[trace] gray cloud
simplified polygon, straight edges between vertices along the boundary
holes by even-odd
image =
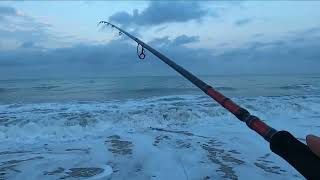
[[[157,25],[165,23],[178,22],[185,22],[191,20],[195,20],[199,19],[208,14],[208,11],[202,8],[199,3],[195,2],[191,2],[167,1],[163,2],[159,1],[152,1],[147,8],[141,11],[135,10],[130,14],[126,12],[120,12],[116,13],[109,18],[110,21],[121,24],[121,25],[126,26],[131,24],[142,25]]]
[[[159,46],[157,47],[167,46],[171,44],[172,42],[173,41],[169,40],[169,36],[167,36],[160,38],[156,38],[149,42],[152,46]]]
[[[19,46],[22,48],[30,48],[35,47],[35,46],[34,42],[28,41],[23,43]]]
[[[174,45],[181,45],[195,42],[199,42],[199,36],[190,36],[182,35],[180,36],[179,36],[176,38],[175,39],[173,42]]]
[[[13,8],[12,7],[8,7],[0,6],[0,22],[3,23],[4,23],[5,20],[6,22],[6,18],[12,16],[16,16],[18,15],[17,11]]]
[[[186,44],[195,42],[199,42],[199,36],[193,36],[181,35],[172,40],[169,40],[169,36],[166,36],[161,38],[157,38],[149,42],[152,45],[159,47],[163,47],[180,46]]]
[[[0,6],[0,16],[13,16],[17,15],[17,12],[14,8],[10,7],[6,7]]]
[[[219,55],[219,58],[225,62],[230,62],[233,66],[237,66],[241,67],[242,71],[241,73],[260,73],[264,74],[281,73],[319,73],[318,67],[320,66],[320,54],[318,50],[320,47],[320,36],[315,35],[316,31],[312,30],[315,34],[304,34],[310,30],[305,30],[307,31],[296,32],[290,36],[287,36],[281,39],[268,42],[254,42],[248,43],[246,47],[234,49],[223,54]],[[296,39],[301,37],[303,33],[304,35],[304,41],[296,41]],[[320,29],[316,32],[320,34]]]
[[[235,22],[234,24],[238,26],[241,26],[251,23],[253,20],[249,18],[243,18],[245,19],[240,19],[236,21]]]
[[[17,29],[13,30],[1,30],[0,28],[0,41],[2,41],[6,39],[14,39],[21,42],[30,41],[39,41],[37,42],[47,41],[50,37],[49,35],[48,37],[48,32],[44,29],[38,28],[40,29],[24,30],[20,29],[22,30]]]
[[[19,14],[16,9],[9,7],[0,7],[0,19],[1,23],[0,30],[0,44],[11,44],[7,42],[15,42],[15,47],[22,46],[26,46],[25,42],[37,42],[37,44],[45,44],[50,47],[62,43],[61,39],[58,34],[50,32],[51,25],[47,23],[43,22],[39,22],[38,20],[31,16],[23,15]],[[0,48],[15,48],[12,44],[5,47],[3,46]],[[63,40],[70,39],[72,38],[63,38]],[[1,17],[3,18],[1,22]]]
[[[264,36],[264,34],[262,33],[257,33],[252,36],[255,37],[255,38]]]
[[[215,50],[199,48],[195,49],[184,45],[188,43],[197,42],[198,37],[182,35],[174,39],[169,39],[169,37],[158,38],[147,43],[152,46],[179,64],[196,74],[245,74],[249,73],[262,74],[285,73],[319,73],[320,62],[319,61],[320,55],[319,51],[320,45],[319,37],[314,35],[310,36],[305,36],[304,41],[295,41],[303,32],[299,32],[292,36],[277,40],[268,42],[258,41],[252,42],[240,48],[226,51],[221,54],[215,54]],[[29,44],[28,48],[19,48],[15,50],[0,50],[0,78],[13,77],[42,77],[61,76],[65,77],[74,76],[123,76],[146,75],[173,75],[177,74],[161,62],[148,51],[146,53],[146,60],[142,61],[137,58],[136,53],[136,45],[125,39],[119,39],[103,45],[79,45],[67,48],[51,49],[40,49]]]

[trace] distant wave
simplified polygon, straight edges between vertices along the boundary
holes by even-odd
[[[215,88],[216,90],[225,91],[236,91],[237,89],[236,88],[228,87],[219,87]]]
[[[0,88],[0,93],[12,92],[13,91],[20,90],[20,88]]]
[[[190,92],[200,92],[199,89],[195,88],[145,88],[141,89],[127,90],[127,92],[139,93],[158,93],[156,92],[163,93],[176,93],[189,91]],[[228,87],[217,87],[216,90],[223,91],[234,91],[238,90],[236,88]]]
[[[61,86],[57,86],[51,85],[53,86],[40,86],[32,87],[33,89],[42,90],[48,90],[58,88]]]
[[[145,93],[149,94],[156,93],[176,93],[188,91],[199,91],[198,89],[194,88],[145,88],[141,89],[136,89],[130,90],[126,90],[126,92],[131,93]]]
[[[279,87],[279,89],[292,90],[314,90],[316,89],[313,85],[309,84],[294,84],[296,85],[291,85],[283,86]]]
[[[4,88],[0,88],[0,93],[6,92],[6,89]]]

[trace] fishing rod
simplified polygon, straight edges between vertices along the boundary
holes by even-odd
[[[137,43],[137,54],[140,59],[145,59],[144,48],[146,49],[187,79],[209,96],[234,115],[241,121],[245,123],[249,128],[253,130],[260,135],[267,141],[269,142],[271,151],[283,158],[285,160],[307,179],[312,179],[320,180],[320,158],[313,153],[308,147],[308,146],[301,142],[290,133],[284,130],[278,131],[268,125],[261,120],[257,117],[252,115],[245,109],[241,107],[225,96],[204,82],[188,71],[142,41],[115,25],[105,21],[100,21],[98,25],[103,24],[119,30],[119,35],[124,34],[126,35]]]

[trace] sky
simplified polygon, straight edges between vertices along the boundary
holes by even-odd
[[[117,31],[96,25],[101,20],[109,21],[125,29],[195,74],[204,75],[264,74],[305,74],[320,73],[320,10],[320,1],[105,1],[0,1],[0,79],[62,77],[113,76],[146,76],[175,75],[176,73],[154,57],[150,52],[146,52],[146,60],[140,61],[136,54],[136,43],[124,36],[119,36]]]

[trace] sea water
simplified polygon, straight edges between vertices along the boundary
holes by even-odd
[[[294,179],[304,179],[301,175],[283,160],[271,152],[267,142],[185,79],[178,76],[150,76],[148,77],[92,77],[37,79],[4,79],[0,81],[0,179],[146,179]],[[240,76],[200,76],[200,78],[276,129],[289,131],[305,144],[305,136],[311,133],[320,136],[320,75],[244,75]]]

